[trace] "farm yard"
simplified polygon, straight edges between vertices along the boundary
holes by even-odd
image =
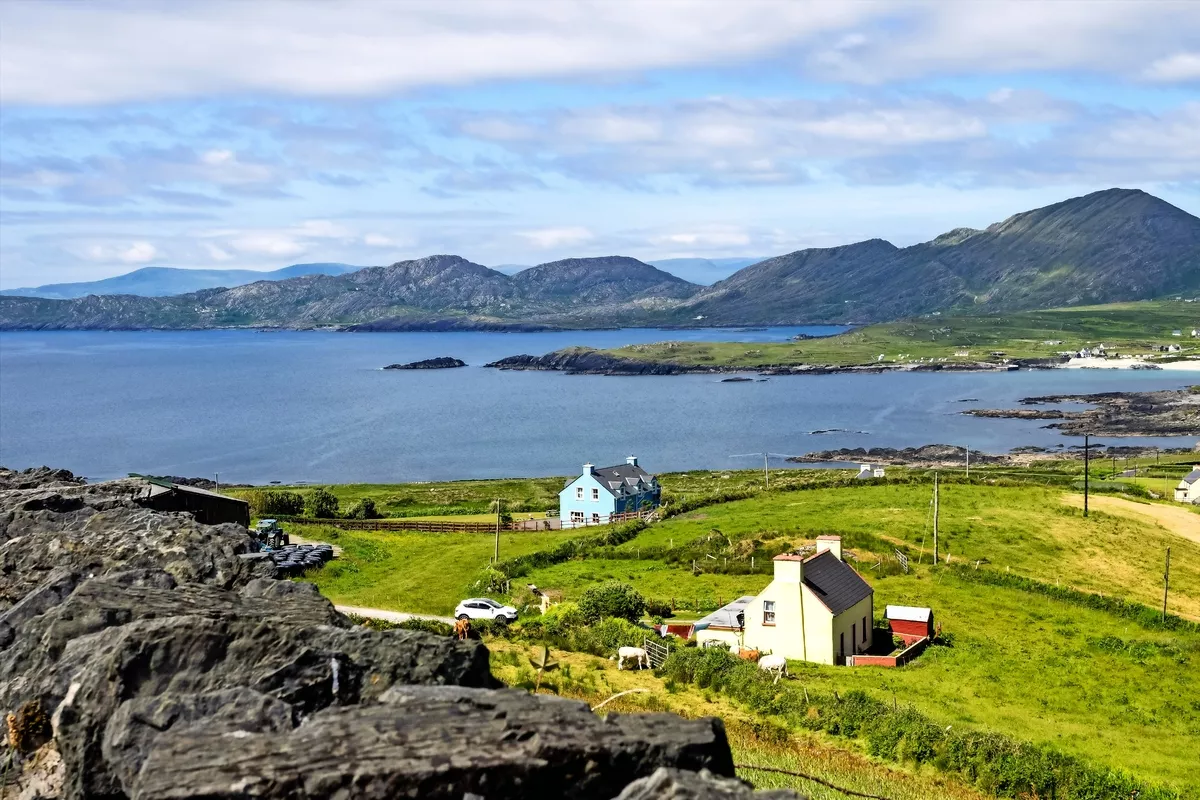
[[[343,556],[310,579],[336,603],[445,616],[459,599],[477,593],[483,579],[507,578],[505,601],[533,583],[570,605],[592,587],[614,581],[629,585],[647,599],[650,613],[693,619],[741,595],[759,593],[771,580],[771,557],[832,533],[842,536],[848,559],[873,587],[876,622],[886,604],[934,607],[945,635],[909,665],[896,669],[831,667],[792,661],[782,688],[816,698],[858,693],[901,710],[908,708],[941,730],[992,732],[1179,790],[1156,796],[1200,798],[1200,781],[1194,770],[1200,739],[1200,574],[1200,546],[1172,523],[1189,508],[1146,498],[1144,486],[1094,495],[1089,519],[1083,517],[1071,462],[1028,471],[1023,480],[1010,469],[973,468],[971,478],[943,470],[939,495],[939,550],[951,563],[932,567],[932,479],[926,471],[889,468],[887,479],[854,483],[841,470],[780,472],[763,492],[760,473],[696,473],[659,477],[678,512],[652,523],[577,531],[505,532],[500,539],[500,563],[492,566],[493,535],[373,532],[294,526],[304,537],[339,544]],[[787,762],[803,752],[807,772],[873,752],[873,739],[817,732],[780,698],[772,704],[723,686],[699,687],[669,676],[621,672],[592,656],[555,649],[555,656],[600,684],[562,683],[566,694],[601,694],[635,680],[651,690],[620,707],[687,709],[785,731],[769,740],[747,733],[751,749]],[[503,633],[487,633],[504,680],[521,683],[525,661],[504,654],[529,651],[538,635],[536,610]],[[898,786],[948,779],[946,791],[908,796],[974,796],[972,787],[940,774],[936,764],[888,756],[885,771],[900,771]],[[1160,622],[1163,558],[1168,545],[1172,552],[1168,625]],[[475,482],[477,497],[454,502],[483,502],[488,482]],[[896,551],[907,555],[911,570],[903,572]]]

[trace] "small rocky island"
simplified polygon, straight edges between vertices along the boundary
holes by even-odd
[[[403,364],[397,363],[389,365],[383,368],[387,370],[407,370],[430,369],[445,369],[463,367],[468,366],[465,362],[459,359],[451,357],[437,357],[435,358],[427,359]]]

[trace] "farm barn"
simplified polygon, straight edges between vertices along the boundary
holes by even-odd
[[[934,634],[934,627],[933,614],[930,608],[887,605],[885,614],[892,633],[902,638],[906,645],[914,642],[922,638],[932,638]]]
[[[180,485],[152,478],[143,478],[145,487],[136,499],[140,505],[164,512],[190,512],[198,522],[211,525],[233,522],[248,528],[250,521],[249,504],[245,501],[195,487]]]

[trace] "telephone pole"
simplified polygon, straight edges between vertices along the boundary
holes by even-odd
[[[1165,622],[1167,614],[1167,609],[1169,585],[1170,553],[1170,546],[1166,550],[1166,563],[1164,575],[1164,589],[1162,615],[1163,622]]]
[[[769,489],[769,482],[768,459],[768,453],[764,452],[764,475],[765,489]]]
[[[969,446],[964,448],[966,457],[966,476],[969,480],[969,464],[970,466],[969,457]]]
[[[1088,516],[1089,477],[1090,436],[1085,433],[1085,447],[1084,454],[1085,458],[1084,495],[1084,508],[1083,515],[1086,519]]]
[[[501,500],[497,497],[496,502],[496,522],[495,531],[494,554],[493,563],[499,563],[500,541]]]
[[[938,474],[935,470],[934,475],[933,510],[933,565],[938,564],[939,558],[939,543],[938,532],[939,510]]]

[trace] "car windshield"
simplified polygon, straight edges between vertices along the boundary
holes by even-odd
[[[484,599],[480,601],[480,602],[489,607],[494,608],[500,608],[501,606],[500,604],[492,600],[488,599]]]

